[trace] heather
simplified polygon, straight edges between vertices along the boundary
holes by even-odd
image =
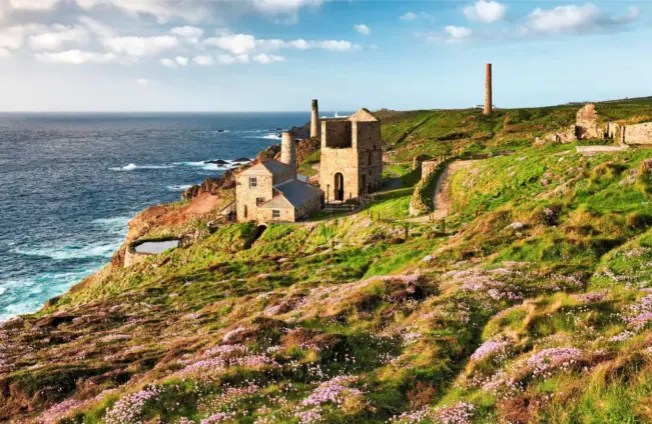
[[[499,117],[485,118],[471,111],[388,113],[383,132],[392,150],[386,170],[386,189],[359,213],[321,216],[309,223],[270,225],[260,238],[250,244],[255,224],[226,224],[205,232],[205,223],[195,223],[202,235],[189,247],[170,251],[130,268],[107,267],[37,313],[2,324],[0,335],[0,418],[17,422],[54,423],[424,423],[428,424],[531,423],[644,423],[652,420],[649,400],[652,395],[652,199],[646,188],[652,151],[642,149],[588,157],[575,153],[575,144],[529,147],[530,134],[565,125],[566,107],[502,112]],[[451,212],[444,223],[407,219],[409,202],[417,180],[406,157],[416,150],[456,157],[510,148],[512,155],[487,157],[451,176]],[[456,133],[443,133],[446,125],[467,119]]]

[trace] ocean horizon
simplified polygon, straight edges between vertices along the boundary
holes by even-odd
[[[38,310],[49,299],[64,293],[73,285],[108,263],[126,235],[128,221],[147,206],[178,201],[185,189],[210,177],[215,177],[238,165],[230,162],[243,157],[253,159],[261,150],[280,141],[279,130],[303,125],[310,120],[310,112],[136,112],[132,113],[112,112],[0,112],[0,214],[5,229],[0,234],[0,321]],[[218,159],[228,161],[226,166],[206,162]],[[334,111],[321,114],[332,116]]]

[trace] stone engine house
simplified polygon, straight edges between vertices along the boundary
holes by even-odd
[[[319,177],[321,189],[298,178],[297,172],[295,136],[290,132],[282,133],[281,160],[268,160],[257,164],[243,171],[236,176],[236,209],[237,220],[241,222],[257,221],[262,222],[293,222],[306,217],[322,208],[324,204],[337,204],[352,200],[356,200],[379,189],[381,185],[382,173],[382,150],[380,121],[366,109],[362,109],[350,117],[326,119],[321,122],[321,155]],[[319,118],[317,114],[317,103],[313,100],[312,133],[319,133]]]
[[[355,199],[378,190],[381,184],[382,174],[382,150],[380,121],[366,109],[362,109],[349,118],[341,119],[327,119],[322,121],[321,134],[322,139],[321,146],[320,185],[325,197],[326,203],[342,202]]]

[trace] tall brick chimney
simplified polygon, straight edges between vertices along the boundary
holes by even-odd
[[[492,91],[492,65],[490,64],[486,64],[486,73],[485,92],[484,115],[488,115],[492,113],[493,108]]]
[[[320,124],[318,103],[318,99],[313,99],[312,102],[311,128],[310,133],[310,137],[320,137]]]
[[[296,153],[295,138],[292,132],[287,131],[282,133],[281,154],[281,162],[282,162],[294,168],[296,173]]]

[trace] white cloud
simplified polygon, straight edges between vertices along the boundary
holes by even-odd
[[[175,27],[170,30],[171,34],[175,35],[179,37],[192,44],[196,44],[199,42],[199,38],[204,34],[204,30],[198,27],[190,26],[184,26],[180,27]]]
[[[506,5],[493,1],[480,0],[472,5],[467,6],[463,9],[463,13],[468,20],[473,21],[480,21],[486,23],[491,23],[501,21],[504,17],[506,13],[507,7]]]
[[[181,66],[187,66],[189,62],[189,58],[181,56],[177,56],[174,60]]]
[[[175,68],[179,67],[179,66],[175,60],[169,58],[165,58],[160,61],[163,66],[171,68]]]
[[[17,9],[29,10],[34,11],[43,11],[52,10],[60,4],[60,0],[9,0],[9,4],[12,8]]]
[[[240,54],[245,54],[256,49],[257,44],[256,39],[253,35],[245,34],[230,34],[207,39],[204,42],[208,44],[216,45],[222,49],[237,55]]]
[[[201,66],[210,66],[214,64],[215,60],[210,56],[204,55],[200,55],[195,57],[194,56],[193,62]]]
[[[114,36],[114,31],[111,27],[96,20],[86,16],[81,16],[78,20],[81,24],[87,28],[90,32],[102,38],[109,38]]]
[[[221,64],[230,65],[238,63],[249,63],[251,58],[247,55],[240,55],[234,56],[226,54],[220,54],[218,57],[218,62]]]
[[[67,50],[69,51],[57,52],[48,52],[35,54],[35,58],[40,61],[50,63],[76,64],[75,65],[90,63],[88,64],[101,64],[116,61],[117,57],[114,53],[101,53],[77,50]]]
[[[147,86],[152,82],[148,79],[142,78],[140,78],[136,80],[137,84],[141,86]]]
[[[319,46],[325,50],[336,51],[347,51],[360,47],[355,45],[348,41],[328,40],[326,41],[319,42]]]
[[[400,20],[407,21],[413,21],[418,19],[418,15],[414,12],[407,12],[399,18]]]
[[[25,32],[24,27],[20,26],[15,26],[0,30],[0,48],[11,49],[19,49],[24,44]]]
[[[371,30],[367,25],[363,24],[356,24],[358,25],[354,25],[354,29],[361,34],[365,35],[369,35],[371,32]]]
[[[235,64],[238,60],[234,57],[230,55],[224,54],[218,55],[218,59],[219,63],[227,65]]]
[[[435,21],[434,16],[428,13],[422,11],[417,13],[418,12],[414,12],[410,11],[411,12],[407,12],[398,18],[403,21],[415,21],[421,19],[427,20],[430,21]]]
[[[104,44],[107,49],[115,53],[138,57],[154,55],[170,49],[178,47],[179,43],[177,38],[173,36],[166,36],[140,37],[131,36],[123,37],[115,37],[104,40]]]
[[[204,45],[214,45],[234,56],[268,52],[283,49],[295,49],[299,50],[320,49],[335,51],[345,51],[362,48],[362,46],[343,40],[334,40],[312,41],[301,39],[287,41],[279,39],[258,39],[254,36],[249,34],[232,34],[228,33],[217,37],[208,38],[204,40]]]
[[[8,50],[3,48],[0,48],[0,58],[5,58],[11,56],[12,52]]]
[[[299,39],[288,42],[288,45],[293,48],[300,50],[306,50],[311,48],[311,43],[303,39]]]
[[[253,0],[254,7],[259,10],[266,13],[279,14],[296,13],[300,8],[308,6],[320,6],[325,0]]]
[[[85,10],[89,10],[100,7],[107,7],[116,8],[130,15],[149,15],[155,17],[159,23],[165,23],[172,19],[180,19],[197,22],[211,16],[210,2],[196,1],[186,1],[182,3],[166,0],[75,0],[78,6]]]
[[[305,7],[319,7],[325,0],[217,0],[213,1],[197,0],[174,1],[170,0],[70,0],[76,2],[78,6],[86,10],[102,7],[116,8],[130,15],[146,15],[153,16],[161,24],[172,20],[179,19],[191,22],[199,22],[209,20],[213,18],[225,18],[254,13],[272,16],[287,16],[292,21],[296,20],[298,12]]]
[[[86,44],[89,40],[89,34],[86,28],[79,26],[68,26],[56,24],[52,26],[48,32],[38,34],[30,35],[28,42],[29,46],[35,50],[43,50],[56,51],[62,49],[65,44]]]
[[[445,27],[445,32],[449,37],[449,41],[460,41],[472,37],[473,32],[470,28],[455,26],[450,25]]]
[[[601,13],[596,5],[588,3],[582,6],[573,5],[561,6],[546,10],[539,8],[535,9],[528,17],[528,27],[534,31],[543,32],[560,32],[585,29],[592,27],[598,24],[601,19]]]
[[[263,53],[264,54],[260,54],[253,57],[253,60],[259,63],[264,64],[269,64],[279,62],[284,62],[285,58],[281,56],[274,55],[270,55]]]

